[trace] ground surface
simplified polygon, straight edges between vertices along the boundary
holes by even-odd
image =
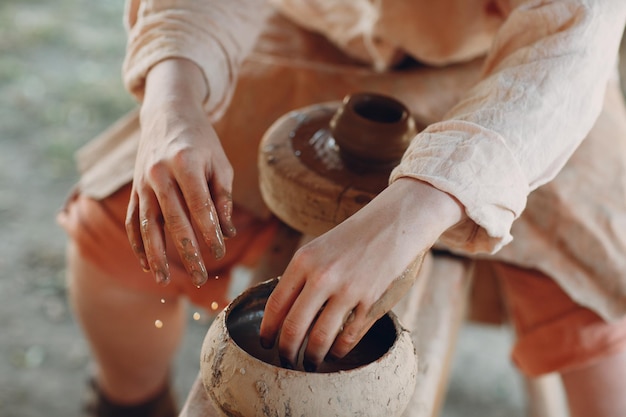
[[[122,1],[55,0],[1,0],[0,5],[0,231],[0,417],[69,417],[77,414],[89,363],[87,348],[67,304],[64,282],[64,235],[54,222],[55,214],[76,177],[72,157],[73,151],[135,105],[122,88],[119,75],[125,37],[121,21]],[[507,352],[510,342],[508,330],[502,328],[467,326],[462,331],[443,416],[519,417],[523,415],[523,398],[519,381],[508,361]],[[197,374],[200,345],[208,324],[207,320],[194,321],[190,319],[189,333],[177,361],[176,389],[183,395]]]

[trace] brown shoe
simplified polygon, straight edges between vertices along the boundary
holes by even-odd
[[[98,387],[94,379],[90,379],[88,385],[88,399],[84,402],[83,417],[174,417],[178,416],[176,404],[169,385],[154,397],[143,403],[135,405],[122,405],[116,404],[107,398],[104,394]]]

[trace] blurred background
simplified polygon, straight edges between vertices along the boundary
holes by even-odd
[[[64,255],[65,235],[55,223],[55,215],[77,178],[73,158],[74,151],[136,105],[122,87],[119,73],[126,43],[122,21],[123,1],[69,0],[0,0],[0,231],[0,417],[66,417],[78,415],[90,364],[87,348],[68,306],[64,280]],[[454,360],[449,390],[442,415],[446,417],[522,417],[524,413],[522,384],[509,362],[510,332],[509,328],[464,324]],[[190,308],[189,330],[177,360],[175,387],[182,400],[198,372],[200,346],[211,319],[207,316],[193,321]]]

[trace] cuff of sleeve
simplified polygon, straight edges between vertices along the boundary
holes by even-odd
[[[494,253],[512,240],[510,230],[513,222],[521,213],[525,207],[529,186],[517,162],[499,134],[472,123],[452,120],[433,124],[415,137],[400,163],[393,171],[390,178],[391,183],[401,177],[410,177],[426,182],[458,199],[464,207],[469,220],[450,229],[442,235],[440,241],[452,250],[467,253]]]
[[[144,20],[137,23],[130,33],[127,51],[123,66],[123,77],[126,88],[139,100],[143,99],[146,76],[150,69],[155,65],[164,60],[174,58],[182,58],[192,61],[202,70],[209,92],[203,104],[206,111],[215,117],[222,112],[229,99],[231,93],[234,74],[224,49],[220,44],[218,40],[203,30],[193,29],[195,21],[189,11],[173,10],[165,10],[138,18]]]

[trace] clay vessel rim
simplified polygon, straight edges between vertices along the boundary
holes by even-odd
[[[331,131],[335,131],[336,117],[347,111],[349,112],[349,117],[353,117],[359,121],[362,125],[369,126],[373,128],[381,128],[390,129],[394,128],[399,129],[404,129],[407,122],[411,128],[415,125],[412,114],[410,112],[403,104],[389,97],[381,96],[380,100],[384,100],[390,104],[393,111],[398,113],[399,117],[391,121],[377,119],[373,119],[362,114],[361,110],[357,107],[366,103],[366,100],[360,101],[342,101],[338,107],[337,112],[331,120],[329,124]]]
[[[412,345],[408,330],[401,324],[393,311],[390,311],[385,314],[391,321],[396,332],[396,336],[394,341],[387,351],[375,360],[371,362],[349,369],[330,372],[307,372],[296,369],[287,369],[264,361],[255,357],[240,346],[231,336],[227,323],[229,315],[243,301],[256,293],[262,293],[266,291],[268,287],[273,288],[280,278],[272,278],[261,282],[245,290],[229,303],[214,320],[219,320],[219,324],[225,331],[225,338],[224,342],[228,343],[254,363],[273,371],[286,375],[305,375],[309,378],[325,379],[333,375],[350,374],[356,374],[369,372],[371,368],[382,362],[389,359],[397,348],[399,343],[402,338],[407,338]]]
[[[383,126],[390,127],[401,124],[412,118],[410,111],[404,103],[394,97],[377,93],[364,91],[347,95],[342,102],[343,106],[362,122],[375,126]],[[389,121],[372,119],[362,114],[359,107],[370,103],[379,104],[384,103],[385,106],[399,115],[397,119]]]

